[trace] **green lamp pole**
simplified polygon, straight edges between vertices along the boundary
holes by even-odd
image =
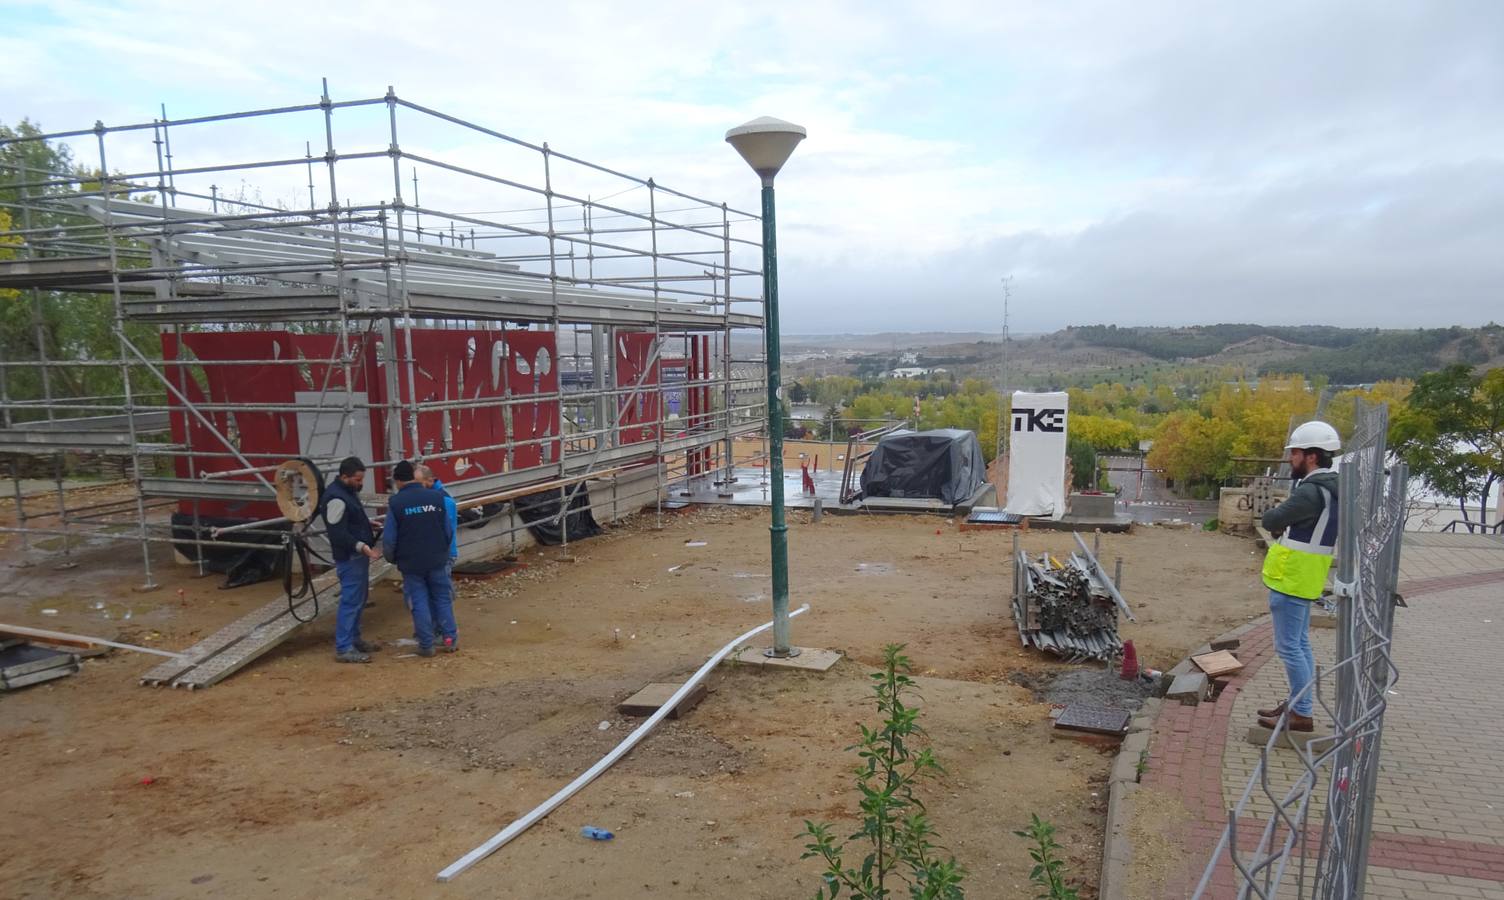
[[[767,395],[767,428],[769,440],[771,495],[771,565],[774,623],[774,645],[766,654],[771,657],[791,657],[800,652],[789,644],[789,597],[787,531],[784,500],[783,443],[782,423],[774,184],[775,177],[806,133],[803,127],[770,117],[762,117],[727,131],[726,139],[760,177],[762,185],[763,264],[765,309],[764,317]]]

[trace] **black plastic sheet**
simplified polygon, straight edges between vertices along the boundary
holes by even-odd
[[[920,432],[897,432],[883,437],[867,461],[861,475],[862,495],[868,497],[917,498],[937,499],[952,505],[969,500],[985,483],[985,465],[978,439],[974,432],[957,429],[939,429]]]
[[[195,544],[194,516],[175,512],[171,518],[174,549],[195,564],[202,555],[206,570],[226,575],[225,588],[238,587],[281,576],[284,552],[282,535],[259,533],[265,531],[282,531],[286,527],[270,526],[251,532],[239,532],[225,536],[237,544],[264,543],[269,545],[267,550],[213,546],[211,529],[246,524],[254,519],[199,516],[197,539],[211,544]]]
[[[574,488],[564,488],[525,495],[513,501],[517,514],[528,527],[531,534],[542,545],[557,545],[563,543],[565,522],[569,540],[574,541],[599,535],[604,532],[595,520],[589,507],[588,489],[581,485],[569,502],[569,511],[562,519],[558,518],[563,499]]]

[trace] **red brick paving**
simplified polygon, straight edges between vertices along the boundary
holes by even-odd
[[[1245,667],[1230,679],[1217,701],[1193,706],[1165,704],[1156,718],[1148,767],[1141,779],[1144,785],[1181,797],[1191,818],[1180,824],[1178,838],[1186,851],[1187,869],[1165,886],[1166,898],[1185,898],[1194,890],[1226,826],[1228,811],[1222,793],[1221,772],[1233,705],[1239,692],[1274,654],[1272,625],[1266,621],[1243,635],[1237,656]],[[1394,869],[1504,882],[1504,847],[1493,844],[1404,835],[1373,833],[1370,845],[1370,864]],[[1400,594],[1409,597],[1504,581],[1504,569],[1467,574],[1405,581],[1399,585]],[[1210,883],[1209,897],[1235,896],[1234,870],[1228,857],[1223,853]],[[1247,818],[1238,821],[1238,845],[1254,847],[1264,827],[1263,821]]]

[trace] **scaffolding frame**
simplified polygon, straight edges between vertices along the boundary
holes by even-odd
[[[37,537],[60,537],[65,565],[78,538],[139,543],[146,587],[153,587],[151,544],[241,546],[234,540],[205,539],[199,525],[201,504],[271,501],[270,474],[288,455],[243,451],[237,414],[312,415],[311,434],[337,450],[363,416],[384,451],[366,463],[378,473],[401,460],[450,462],[493,450],[505,455],[504,467],[446,485],[461,505],[567,481],[569,500],[600,472],[609,485],[584,507],[635,502],[658,509],[673,482],[734,476],[733,440],[764,430],[760,217],[402,99],[390,86],[384,96],[334,101],[325,80],[318,102],[184,118],[94,127],[0,140],[0,148],[30,142],[92,144],[88,170],[40,170],[0,159],[0,208],[12,221],[0,234],[0,304],[30,303],[35,353],[0,360],[0,452],[8,456],[15,508],[24,559],[34,554]],[[413,335],[448,330],[497,340],[503,396],[424,397]],[[209,369],[227,370],[322,370],[315,402],[216,402],[189,394]],[[44,296],[91,304],[110,322],[115,358],[49,358]],[[267,331],[334,338],[328,357],[200,359],[187,348],[196,337]],[[72,460],[82,453],[115,458],[134,489],[130,500],[78,502],[65,487]],[[552,333],[552,352],[534,358],[533,391],[513,390],[508,330]],[[502,440],[476,447],[450,444],[450,418],[483,411],[505,422]],[[110,393],[72,394],[55,383],[60,370],[116,372]],[[22,463],[50,459],[55,498],[41,505],[22,491]],[[618,339],[649,334],[650,354],[635,378],[619,370]],[[559,428],[519,439],[514,419],[556,407]],[[619,473],[652,467],[651,486],[619,495]],[[192,509],[191,539],[161,519],[162,510]],[[420,434],[421,414],[442,416],[444,437]],[[181,432],[213,435],[208,443],[173,438],[173,416]],[[313,457],[331,474],[342,452]],[[495,169],[470,163],[475,157],[502,160]],[[656,410],[656,421],[640,421],[631,411]],[[567,501],[557,514],[567,539]],[[505,529],[515,550],[519,522]],[[539,392],[551,370],[557,387]],[[419,186],[439,201],[420,203]],[[335,431],[318,430],[326,415]]]

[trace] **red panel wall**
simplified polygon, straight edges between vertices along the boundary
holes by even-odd
[[[654,359],[649,367],[655,337],[653,333],[618,331],[615,342],[615,380],[617,388],[630,388],[640,382],[641,391],[635,394],[626,394],[618,397],[618,412],[620,416],[619,442],[623,444],[656,441],[661,401],[659,389],[662,362]]]
[[[412,460],[422,455],[446,483],[557,462],[560,446],[559,369],[554,331],[414,329],[411,334],[412,368],[411,388],[405,363],[397,366],[398,395],[405,405],[416,398],[418,446],[413,448],[407,422],[403,422],[401,455]],[[285,331],[182,334],[183,358],[198,361],[198,368],[169,366],[169,378],[194,405],[255,403],[293,406],[296,392],[322,389],[345,390],[343,365],[327,363],[340,339],[334,334],[295,335]],[[254,465],[273,465],[300,453],[296,412],[204,412],[217,430],[237,441],[240,452]],[[391,455],[386,446],[386,379],[380,340],[372,334],[349,338],[358,355],[352,369],[353,390],[369,394],[373,456],[379,459]],[[222,442],[174,397],[171,423],[173,440],[201,452],[226,452]],[[199,512],[206,516],[276,516],[275,504],[200,501]],[[176,459],[176,476],[187,478],[244,467],[237,459],[194,457],[191,472],[187,454]],[[302,360],[302,365],[226,365],[226,360]],[[164,359],[178,359],[179,336],[163,334]],[[541,439],[537,444],[515,448],[510,461],[504,446],[510,434],[512,442]],[[445,407],[449,402],[499,401],[467,409]],[[513,405],[507,413],[500,402],[507,397],[538,399]],[[397,355],[406,359],[407,335],[399,329]],[[385,484],[385,470],[367,476]],[[184,501],[179,508],[191,513],[192,503]],[[450,452],[478,447],[472,454]],[[254,481],[247,474],[235,480]]]

